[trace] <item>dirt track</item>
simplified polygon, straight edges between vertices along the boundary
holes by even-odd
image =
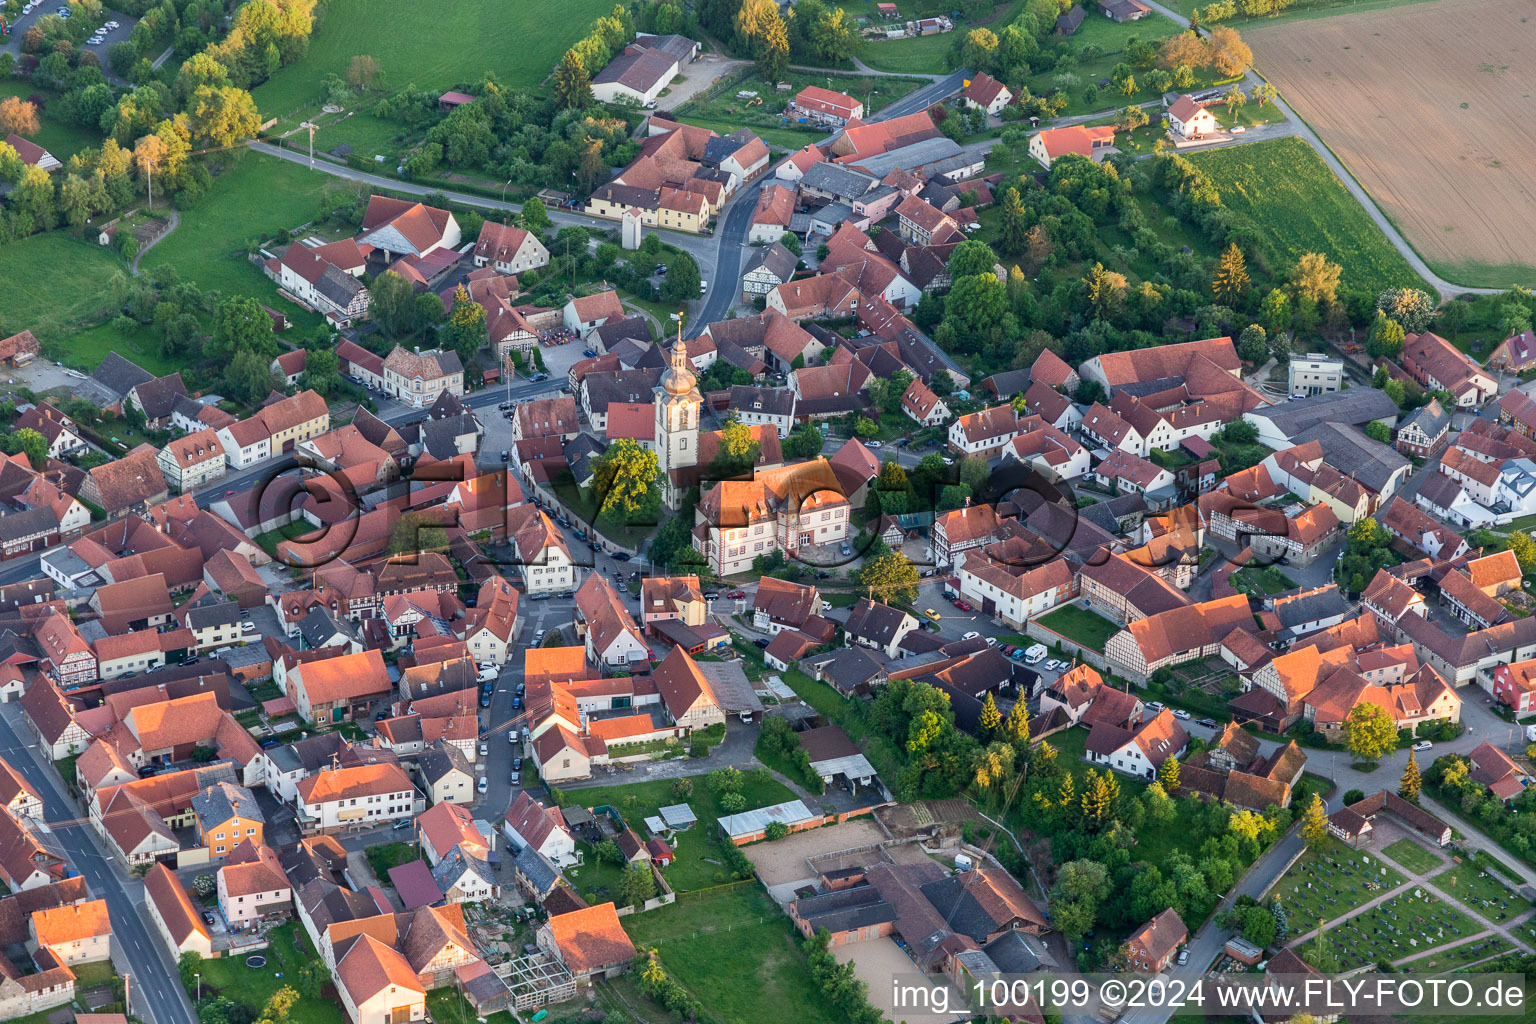
[[[1367,12],[1285,22],[1244,31],[1258,66],[1344,162],[1429,262],[1450,273],[1493,267],[1524,267],[1526,283],[1536,276],[1529,240],[1536,235],[1536,186],[1528,171],[1536,159],[1536,98],[1528,79],[1529,53],[1536,48],[1536,20],[1529,0],[1438,0]]]

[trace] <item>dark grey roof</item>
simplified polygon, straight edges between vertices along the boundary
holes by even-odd
[[[192,809],[199,819],[208,824],[220,824],[236,816],[263,823],[264,817],[251,790],[241,786],[226,784],[215,784],[192,797]]]
[[[515,868],[527,881],[537,895],[541,897],[552,891],[560,881],[561,875],[557,866],[546,856],[530,845],[524,845],[518,852],[514,859]]]
[[[617,205],[654,210],[659,206],[660,191],[619,184],[609,184],[601,187],[593,193],[593,199],[604,199]]]
[[[650,49],[663,51],[681,61],[687,59],[698,45],[694,40],[678,34],[654,35],[641,33],[636,36],[635,43]]]
[[[926,383],[930,383],[938,370],[943,369],[949,372],[956,388],[966,388],[970,382],[970,377],[949,354],[940,349],[933,341],[921,333],[909,328],[901,331],[895,338],[902,358]]]
[[[424,781],[431,785],[446,777],[452,771],[459,770],[473,779],[475,774],[464,754],[455,746],[439,740],[422,752],[418,758],[418,766]]]
[[[794,910],[797,917],[810,923],[817,929],[824,928],[834,934],[895,921],[898,915],[895,907],[886,901],[874,885],[865,884],[819,894],[794,901]]]
[[[935,181],[928,181],[918,193],[917,197],[927,202],[941,212],[948,212],[959,207],[958,191],[954,188]]]
[[[336,615],[328,609],[316,606],[298,623],[299,631],[308,648],[313,649],[324,646],[338,633],[351,639],[357,639],[357,634],[350,622]]]
[[[223,601],[212,603],[204,603],[191,608],[187,612],[187,628],[200,629],[230,625],[240,621],[240,607],[236,601]]]
[[[99,365],[96,371],[90,375],[90,379],[116,395],[119,399],[137,386],[155,379],[154,375],[114,352],[109,352]]]
[[[869,682],[884,671],[881,663],[865,651],[844,647],[805,659],[804,664],[826,677],[835,687],[844,692],[849,692],[861,685]]]
[[[1448,510],[1464,489],[1459,482],[1438,471],[1434,471],[1427,474],[1419,486],[1416,497],[1422,498],[1440,508]]]
[[[981,948],[1003,974],[1025,974],[1042,969],[1055,970],[1058,964],[1049,950],[1041,940],[1015,928],[1006,932]],[[1080,14],[1082,8],[1072,8]]]
[[[1360,425],[1379,419],[1394,418],[1398,412],[1397,404],[1383,392],[1376,388],[1356,388],[1310,396],[1255,410],[1250,415],[1269,419],[1281,433],[1295,443],[1299,434],[1325,422]]]
[[[854,212],[851,206],[844,202],[833,202],[813,212],[811,216],[813,223],[828,224],[836,225],[853,218]]]
[[[1347,615],[1354,607],[1343,596],[1335,584],[1284,602],[1276,601],[1274,605],[1275,614],[1284,627],[1290,628],[1338,615]],[[1279,599],[1286,595],[1274,595]]]
[[[872,189],[878,182],[878,177],[829,161],[819,161],[807,169],[800,182],[801,189],[810,188],[849,200],[857,199]]]
[[[615,402],[634,403],[643,403],[652,401],[652,392],[659,382],[662,370],[646,368],[642,369],[601,372],[589,374],[583,378],[582,387],[586,393],[589,406],[594,412],[606,412],[608,405]]]
[[[1000,397],[1005,399],[1027,390],[1031,381],[1030,371],[1026,369],[1006,371],[991,375],[982,381],[983,385]]]
[[[456,885],[458,881],[467,872],[473,873],[489,884],[496,884],[493,872],[486,862],[478,858],[466,855],[461,845],[456,845],[432,868],[432,875],[440,890],[446,893]]]
[[[327,264],[321,274],[314,283],[315,290],[338,307],[345,309],[365,287],[363,283],[332,264]]]
[[[957,143],[945,136],[938,136],[859,160],[858,166],[878,178],[882,178],[891,171],[898,169],[906,170],[933,169],[939,165],[952,163],[954,158],[961,155],[962,149]],[[962,163],[955,166],[965,166],[972,158],[961,157]]]
[[[459,454],[458,437],[480,434],[480,425],[473,415],[466,413],[448,418],[429,420],[419,425],[419,437],[423,449],[439,459],[449,459]]]
[[[449,390],[443,390],[438,396],[429,409],[428,414],[431,419],[444,419],[465,414],[466,408],[460,399]]]
[[[649,343],[652,337],[649,322],[644,316],[635,315],[621,319],[611,320],[600,325],[593,332],[602,343],[603,350],[610,351],[623,339],[635,339],[641,342]]]
[[[731,385],[728,402],[730,409],[773,416],[792,416],[795,408],[795,394],[791,388],[774,388],[738,385]]]
[[[753,248],[742,268],[741,274],[745,275],[761,267],[765,268],[781,283],[790,279],[794,273],[798,262],[798,257],[781,243],[776,242],[772,246]]]
[[[333,763],[333,757],[340,754],[347,742],[338,733],[321,733],[316,735],[264,751],[268,759],[282,774],[300,770],[307,774],[312,774]]]
[[[175,407],[176,398],[186,396],[186,388],[180,373],[176,372],[138,385],[135,390],[138,401],[148,419],[154,420],[169,416]]]
[[[984,940],[1009,919],[997,920],[971,892],[971,886],[980,882],[980,876],[972,872],[962,872],[920,885],[920,890],[952,930],[978,941]]]
[[[861,598],[851,611],[845,625],[845,633],[851,638],[864,640],[884,648],[890,643],[904,622],[909,617],[907,613],[882,603]]]
[[[1292,437],[1293,444],[1303,444],[1316,440],[1321,446],[1325,461],[1340,472],[1353,478],[1364,486],[1379,493],[1383,491],[1393,474],[1411,465],[1410,461],[1385,444],[1372,440],[1353,427],[1332,421],[1318,424]]]
[[[1431,399],[1429,403],[1410,413],[1398,424],[1399,429],[1415,424],[1432,440],[1450,427],[1450,416],[1446,413],[1437,400]]]
[[[19,510],[11,510],[0,507],[0,540],[13,541],[50,534],[58,531],[60,524],[57,517],[49,506],[40,505],[34,508]]]

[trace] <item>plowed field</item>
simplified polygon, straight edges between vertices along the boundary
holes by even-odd
[[[1517,282],[1529,285],[1536,276],[1532,239],[1536,233],[1536,109],[1536,85],[1529,76],[1530,54],[1536,51],[1536,7],[1528,0],[1438,0],[1381,10],[1244,28],[1258,68],[1334,151],[1437,273],[1460,283],[1499,286]]]

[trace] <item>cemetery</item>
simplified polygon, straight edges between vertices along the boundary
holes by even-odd
[[[1483,928],[1445,901],[1420,887],[1406,887],[1382,902],[1327,929],[1327,947],[1337,958],[1339,971],[1348,971],[1383,960],[1396,961],[1414,956],[1416,952],[1429,950],[1477,934]],[[1298,950],[1305,959],[1312,963],[1315,944],[1310,938]]]
[[[1405,877],[1370,853],[1353,851],[1340,844],[1330,842],[1320,850],[1305,852],[1273,888],[1272,895],[1284,904],[1295,931],[1299,933],[1314,930],[1320,921],[1332,921],[1405,884]]]
[[[1500,879],[1471,862],[1463,862],[1430,879],[1433,885],[1464,904],[1475,913],[1491,922],[1503,922],[1513,919],[1529,908],[1530,904],[1508,888]]]

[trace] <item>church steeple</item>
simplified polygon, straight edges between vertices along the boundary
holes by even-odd
[[[654,392],[655,422],[655,441],[660,469],[670,477],[678,471],[697,466],[698,454],[699,419],[704,398],[698,389],[698,380],[688,356],[687,347],[681,336],[682,321],[680,317],[678,338],[670,353],[668,367],[662,374]],[[669,486],[667,503],[675,507],[686,488]]]

